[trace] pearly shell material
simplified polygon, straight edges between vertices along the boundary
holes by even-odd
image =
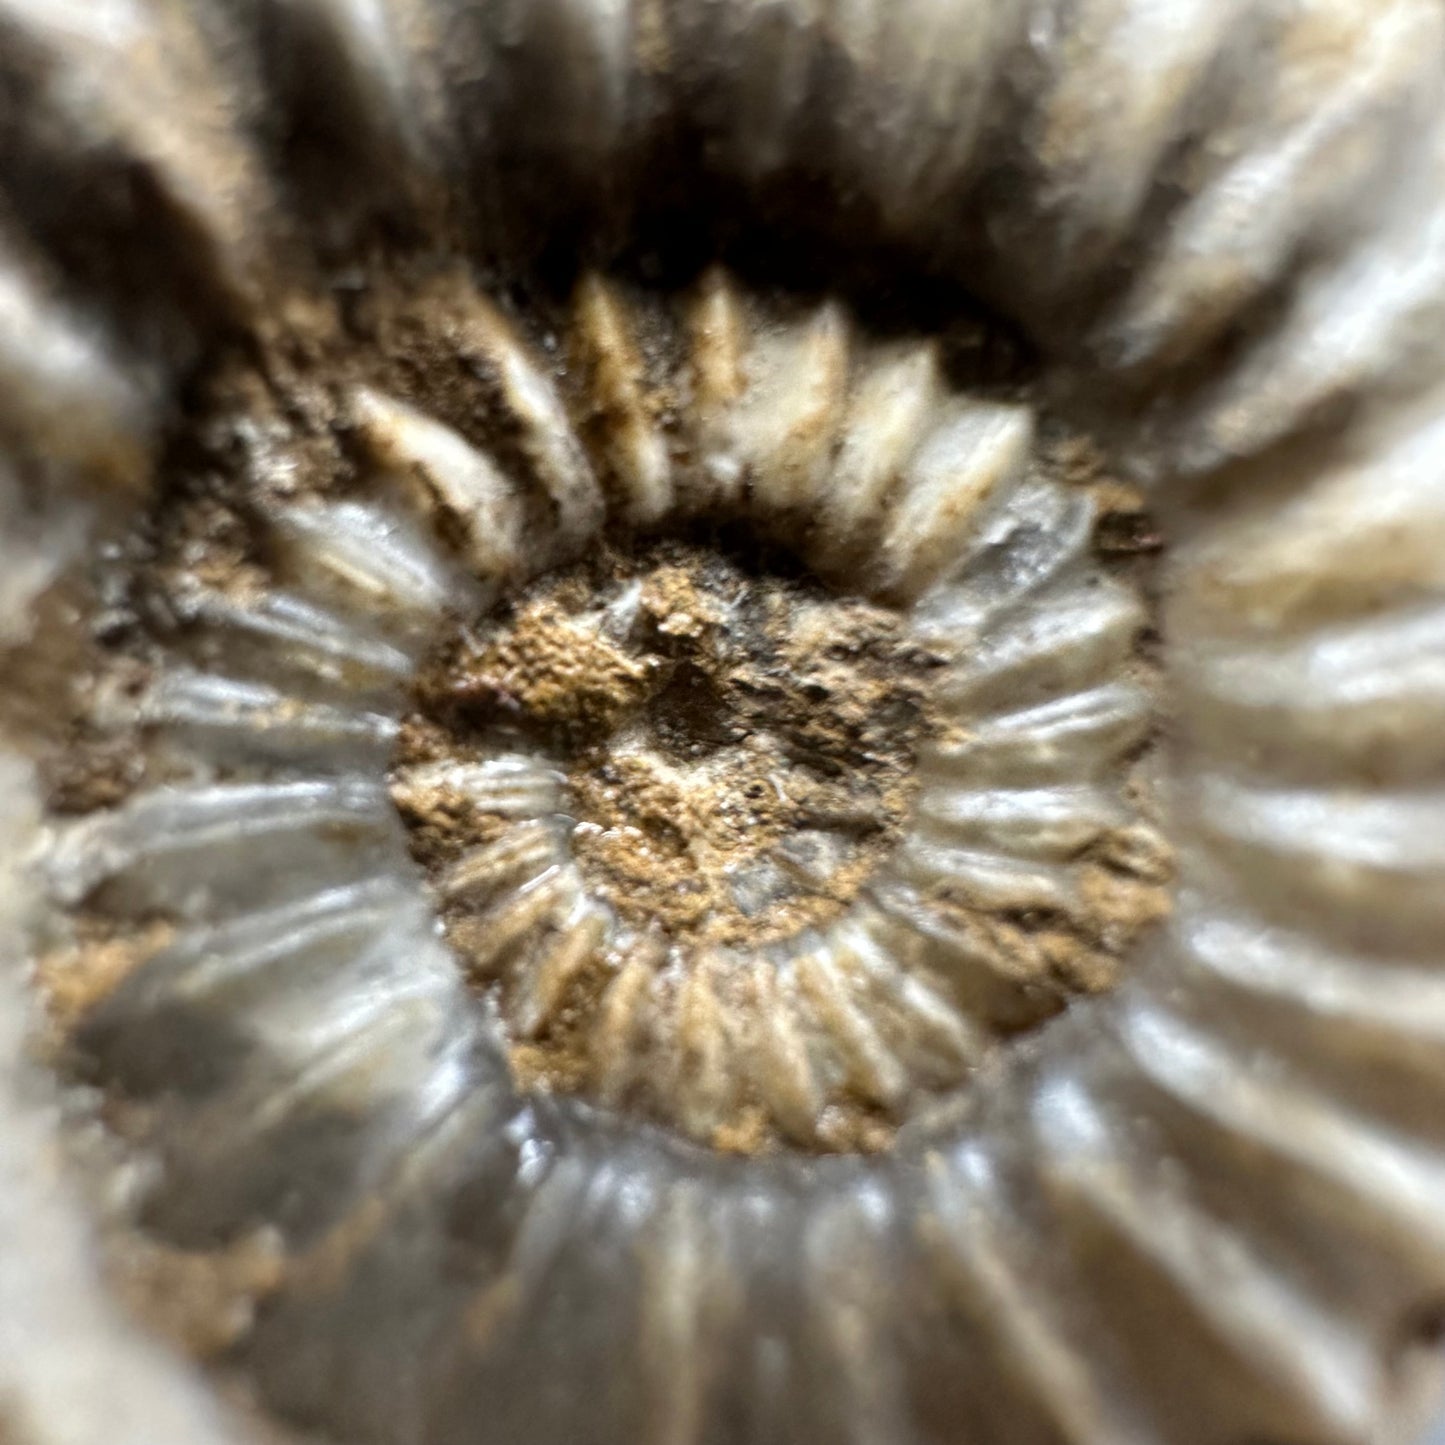
[[[0,1001],[0,1438],[36,1445],[333,1439],[345,1445],[807,1445],[1236,1445],[1408,1441],[1429,1421],[1445,1282],[1445,477],[1445,15],[1434,0],[494,0],[0,0]]]

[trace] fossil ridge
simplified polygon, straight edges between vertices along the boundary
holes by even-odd
[[[0,1095],[14,1124],[0,1141],[0,1434],[40,1445],[252,1439],[310,1429],[351,1445],[541,1442],[1215,1442],[1404,1440],[1422,1420],[1445,1288],[1442,1074],[1442,382],[1445,20],[1434,0],[902,0],[825,5],[808,0],[289,0],[2,0],[0,18],[0,645],[6,649]],[[736,522],[776,551],[747,581],[821,608],[819,640],[859,598],[930,659],[919,680],[887,663],[928,721],[889,729],[908,803],[886,808],[865,884],[737,959],[668,957],[669,933],[627,944],[615,835],[689,815],[617,766],[643,720],[675,752],[700,740],[660,698],[714,606],[650,606],[657,546],[727,555]],[[702,910],[767,918],[801,876],[841,878],[851,858],[827,835]],[[518,1062],[516,1043],[557,1011],[587,1023],[579,1089],[556,1087],[571,1053]],[[507,641],[522,624],[569,632],[564,668]],[[766,733],[699,671],[706,720]],[[433,853],[401,817],[445,817],[462,846]],[[636,596],[596,562],[613,545],[642,560]],[[761,756],[787,797],[803,764],[763,736]],[[485,718],[472,742],[452,724],[463,702]]]

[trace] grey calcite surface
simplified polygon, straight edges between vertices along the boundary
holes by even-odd
[[[1051,1442],[1091,1445],[1409,1441],[1429,1420],[1445,1274],[1445,19],[1435,0],[72,0],[0,0],[0,1297],[0,1438],[36,1445],[324,1438],[355,1445]],[[673,907],[689,867],[714,889],[700,913]],[[734,587],[740,534],[763,564]]]

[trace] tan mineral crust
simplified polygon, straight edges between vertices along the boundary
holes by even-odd
[[[420,764],[480,758],[508,745],[547,753],[561,771],[572,852],[590,891],[644,944],[653,989],[667,995],[703,966],[715,997],[742,1016],[773,1006],[740,963],[750,952],[805,935],[841,916],[898,841],[916,791],[915,750],[944,727],[930,702],[930,678],[942,661],[910,639],[899,613],[870,601],[840,596],[788,570],[785,558],[770,568],[711,539],[610,543],[588,561],[546,574],[504,609],[445,640],[415,684],[416,711],[406,720],[394,763],[401,776]],[[1004,971],[1092,994],[1113,985],[1119,956],[1138,933],[1167,912],[1171,858],[1139,856],[1138,842],[1122,831],[1082,870],[1079,915],[1018,917],[978,910],[965,896],[938,902],[981,929]],[[510,1035],[510,1058],[521,1084],[547,1090],[589,1093],[603,996],[623,960],[601,952],[570,981],[567,1003],[539,1036]],[[502,836],[507,826],[441,778],[433,786],[393,788],[419,862],[435,879],[471,851]],[[505,964],[499,973],[495,918],[457,899],[441,908],[449,939],[477,988],[498,998],[504,1025],[510,1018]],[[717,1148],[750,1152],[778,1144],[768,1109],[746,1096],[710,1141]],[[894,1127],[860,1100],[835,1110],[828,1148],[886,1148]],[[832,839],[825,857],[812,856],[799,840]]]

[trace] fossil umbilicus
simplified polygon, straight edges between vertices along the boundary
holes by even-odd
[[[0,0],[0,752],[5,846],[0,858],[0,1438],[44,1445],[330,1439],[345,1445],[1129,1444],[1403,1441],[1424,1422],[1445,1288],[1445,411],[1445,17],[1435,0],[246,0]]]

